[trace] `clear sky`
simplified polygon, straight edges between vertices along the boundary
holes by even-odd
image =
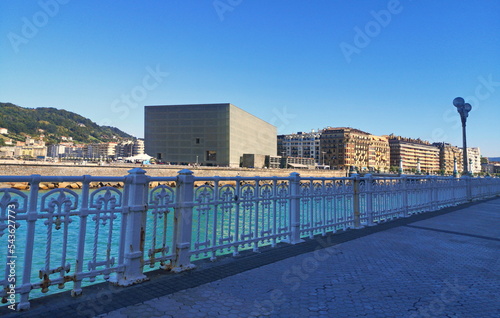
[[[394,133],[406,137],[448,142],[461,147],[461,126],[452,99],[460,95],[474,107],[468,119],[468,146],[480,147],[484,156],[500,156],[500,1],[429,0],[371,1],[325,0],[217,0],[113,1],[41,0],[37,1],[0,1],[0,102],[10,102],[25,107],[52,107],[66,109],[88,117],[98,123],[115,126],[138,137],[143,137],[144,105],[207,103],[229,102],[277,126],[280,134],[335,126],[350,126],[378,135]]]

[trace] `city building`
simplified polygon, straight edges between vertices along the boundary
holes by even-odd
[[[33,145],[27,145],[23,146],[15,146],[14,157],[31,158],[46,157],[47,155],[47,147],[45,146]]]
[[[257,154],[243,154],[242,158],[242,162],[241,166],[245,168],[256,168],[260,169],[263,168],[268,167],[266,158],[268,158],[268,156]]]
[[[53,144],[48,146],[47,156],[50,157],[54,158],[58,158],[65,157],[65,153],[67,145],[61,144]]]
[[[484,160],[482,164],[481,165],[482,169],[481,171],[488,174],[500,174],[500,158],[494,158],[496,157],[490,158],[484,157],[483,160]]]
[[[428,173],[433,174],[438,172],[440,168],[440,153],[439,149],[428,142],[420,139],[415,139],[392,135],[388,135],[390,151],[390,162],[391,170],[398,171],[402,168],[404,173]]]
[[[278,135],[277,139],[278,145],[278,155],[285,156],[293,157],[310,158],[314,158],[317,164],[322,164],[322,159],[320,148],[320,143],[321,131],[316,131],[312,130],[311,132],[299,132],[292,134]]]
[[[279,156],[266,156],[265,166],[272,169],[279,169],[277,168],[286,169],[313,169],[316,167],[315,158],[301,158],[297,157]]]
[[[467,155],[469,162],[469,167],[468,165],[469,172],[473,173],[474,174],[479,173],[482,171],[481,164],[481,160],[480,149],[477,147],[468,147],[467,150]],[[463,152],[463,147],[459,149]]]
[[[121,158],[132,157],[133,155],[133,146],[134,142],[131,140],[126,140],[117,144],[115,152],[117,158]]]
[[[370,135],[369,156],[368,167],[372,168],[380,172],[388,172],[390,168],[390,149],[388,139],[386,136],[380,136]]]
[[[85,158],[106,159],[115,159],[116,155],[116,150],[117,142],[107,142],[105,143],[95,143],[87,144],[83,146],[83,155]]]
[[[65,157],[68,158],[82,158],[84,157],[84,153],[83,148],[84,150],[84,144],[74,144],[72,145],[66,146],[65,151]]]
[[[43,157],[43,158],[47,156],[47,147],[45,146],[45,142],[41,139],[37,140],[30,137],[31,136],[26,136],[25,142],[17,141],[14,148],[14,152],[13,156],[23,158],[39,158]]]
[[[84,158],[84,153],[83,149],[84,149],[86,145],[80,144],[75,144],[72,142],[64,142],[66,143],[53,144],[48,146],[47,156],[54,158]]]
[[[4,128],[0,128],[0,134],[8,134],[8,129]]]
[[[15,153],[15,147],[13,146],[2,146],[4,147],[0,147],[0,158],[13,158]]]
[[[229,103],[222,104],[205,104],[145,106],[145,152],[161,161],[179,164],[198,164],[216,166],[226,166],[239,167],[241,159],[244,154],[276,155],[277,145],[277,134],[276,127]]]
[[[144,141],[143,139],[135,139],[133,144],[132,151],[132,156],[135,156],[145,154],[145,150]]]
[[[355,167],[359,171],[372,171],[387,172],[389,169],[389,144],[386,136],[375,136],[357,129],[346,127],[340,127],[338,128],[327,128],[323,130],[320,139],[320,149],[324,158],[324,164],[329,166],[334,169],[348,170]]]
[[[439,150],[439,169],[441,174],[453,174],[455,165],[455,160],[456,162],[457,171],[459,174],[463,172],[463,158],[462,149],[459,148],[448,143],[442,142],[434,143],[433,142],[433,146],[436,146]]]
[[[144,140],[140,139],[135,139],[133,140],[126,140],[121,142],[117,144],[115,152],[116,153],[116,157],[126,158],[144,154]]]

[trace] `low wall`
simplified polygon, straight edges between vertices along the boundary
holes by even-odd
[[[218,176],[225,177],[231,177],[235,176],[250,177],[256,176],[265,177],[277,176],[281,177],[288,176],[293,172],[298,172],[303,177],[346,177],[346,171],[326,170],[315,170],[305,169],[301,170],[285,169],[261,169],[239,168],[203,167],[175,166],[152,165],[144,166],[131,164],[111,165],[104,166],[90,165],[56,164],[0,163],[0,175],[5,176],[28,176],[34,174],[45,176],[80,176],[84,175],[101,176],[123,176],[127,175],[129,170],[138,167],[140,167],[145,170],[147,175],[155,177],[160,177],[177,176],[178,172],[183,169],[187,169],[192,170],[195,176],[204,177]],[[8,183],[0,184],[0,188],[6,188],[13,187],[15,184]]]
[[[195,176],[222,176],[226,177],[233,176],[287,176],[292,172],[298,172],[303,176],[326,177],[345,177],[347,172],[338,170],[300,169],[296,170],[292,169],[263,169],[241,168],[201,167],[177,166],[152,165],[145,166],[130,164],[100,166],[94,165],[43,164],[28,164],[0,163],[0,175],[25,176],[35,174],[47,176],[79,176],[83,175],[102,176],[123,176],[128,174],[128,170],[139,167],[147,171],[147,175],[158,177],[161,176],[176,176],[179,170],[186,169],[193,171]]]

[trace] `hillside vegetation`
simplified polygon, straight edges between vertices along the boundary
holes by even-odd
[[[9,133],[8,137],[17,140],[23,141],[26,135],[36,137],[44,134],[46,143],[57,143],[62,141],[61,136],[72,137],[74,142],[79,143],[84,143],[114,141],[126,138],[131,138],[132,136],[114,127],[106,126],[100,126],[89,119],[75,113],[61,109],[51,108],[25,108],[9,103],[0,103],[0,127],[8,129]]]

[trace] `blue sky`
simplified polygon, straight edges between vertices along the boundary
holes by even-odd
[[[468,120],[468,145],[480,147],[484,156],[500,156],[500,18],[500,1],[425,0],[375,1],[238,0],[114,1],[43,0],[38,1],[1,1],[0,6],[0,101],[9,102],[25,107],[56,107],[76,112],[99,123],[115,126],[138,137],[144,137],[143,105],[229,102],[277,126],[280,134],[335,126],[350,126],[378,135],[394,133],[402,136],[462,145],[459,116],[452,104],[453,97],[462,96],[474,106]]]

